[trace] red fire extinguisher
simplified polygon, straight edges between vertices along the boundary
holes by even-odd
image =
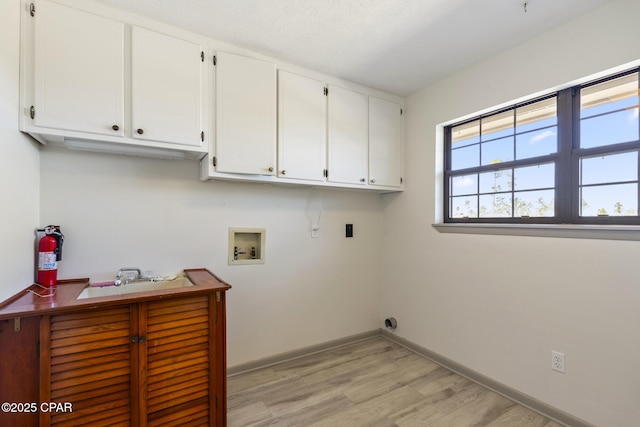
[[[57,282],[57,262],[62,259],[62,246],[64,238],[59,226],[51,225],[44,228],[45,235],[39,241],[39,247],[37,283],[44,287],[51,288],[56,286]]]

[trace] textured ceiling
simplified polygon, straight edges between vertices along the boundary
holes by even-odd
[[[405,95],[501,51],[517,45],[566,21],[613,0],[528,0],[526,14],[523,5],[525,0],[97,0],[101,3],[164,22],[285,61],[400,95]]]

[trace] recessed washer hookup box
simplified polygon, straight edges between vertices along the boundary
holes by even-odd
[[[266,232],[264,228],[229,228],[229,242],[228,265],[235,265],[265,264],[265,240]]]

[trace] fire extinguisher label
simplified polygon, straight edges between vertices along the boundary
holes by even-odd
[[[38,270],[57,270],[57,265],[56,256],[54,252],[39,252],[39,257]]]

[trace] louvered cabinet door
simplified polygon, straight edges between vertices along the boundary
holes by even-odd
[[[131,332],[132,326],[133,308],[128,305],[120,307],[94,310],[50,316],[49,322],[43,321],[41,325],[48,326],[41,337],[41,351],[44,357],[43,367],[45,371],[44,376],[50,378],[49,382],[44,381],[43,402],[72,403],[72,412],[50,412],[40,415],[51,419],[41,421],[41,425],[61,426],[80,425],[97,425],[126,426],[137,423],[132,422],[132,390],[136,390],[137,372],[132,372]],[[48,384],[51,390],[46,390]]]
[[[141,404],[147,416],[146,422],[148,426],[204,426],[215,425],[215,397],[212,392],[213,386],[212,362],[214,358],[210,336],[215,314],[210,308],[211,295],[180,298],[140,304],[141,334],[146,337],[141,346],[141,368],[146,369],[146,378],[142,379],[144,384]]]

